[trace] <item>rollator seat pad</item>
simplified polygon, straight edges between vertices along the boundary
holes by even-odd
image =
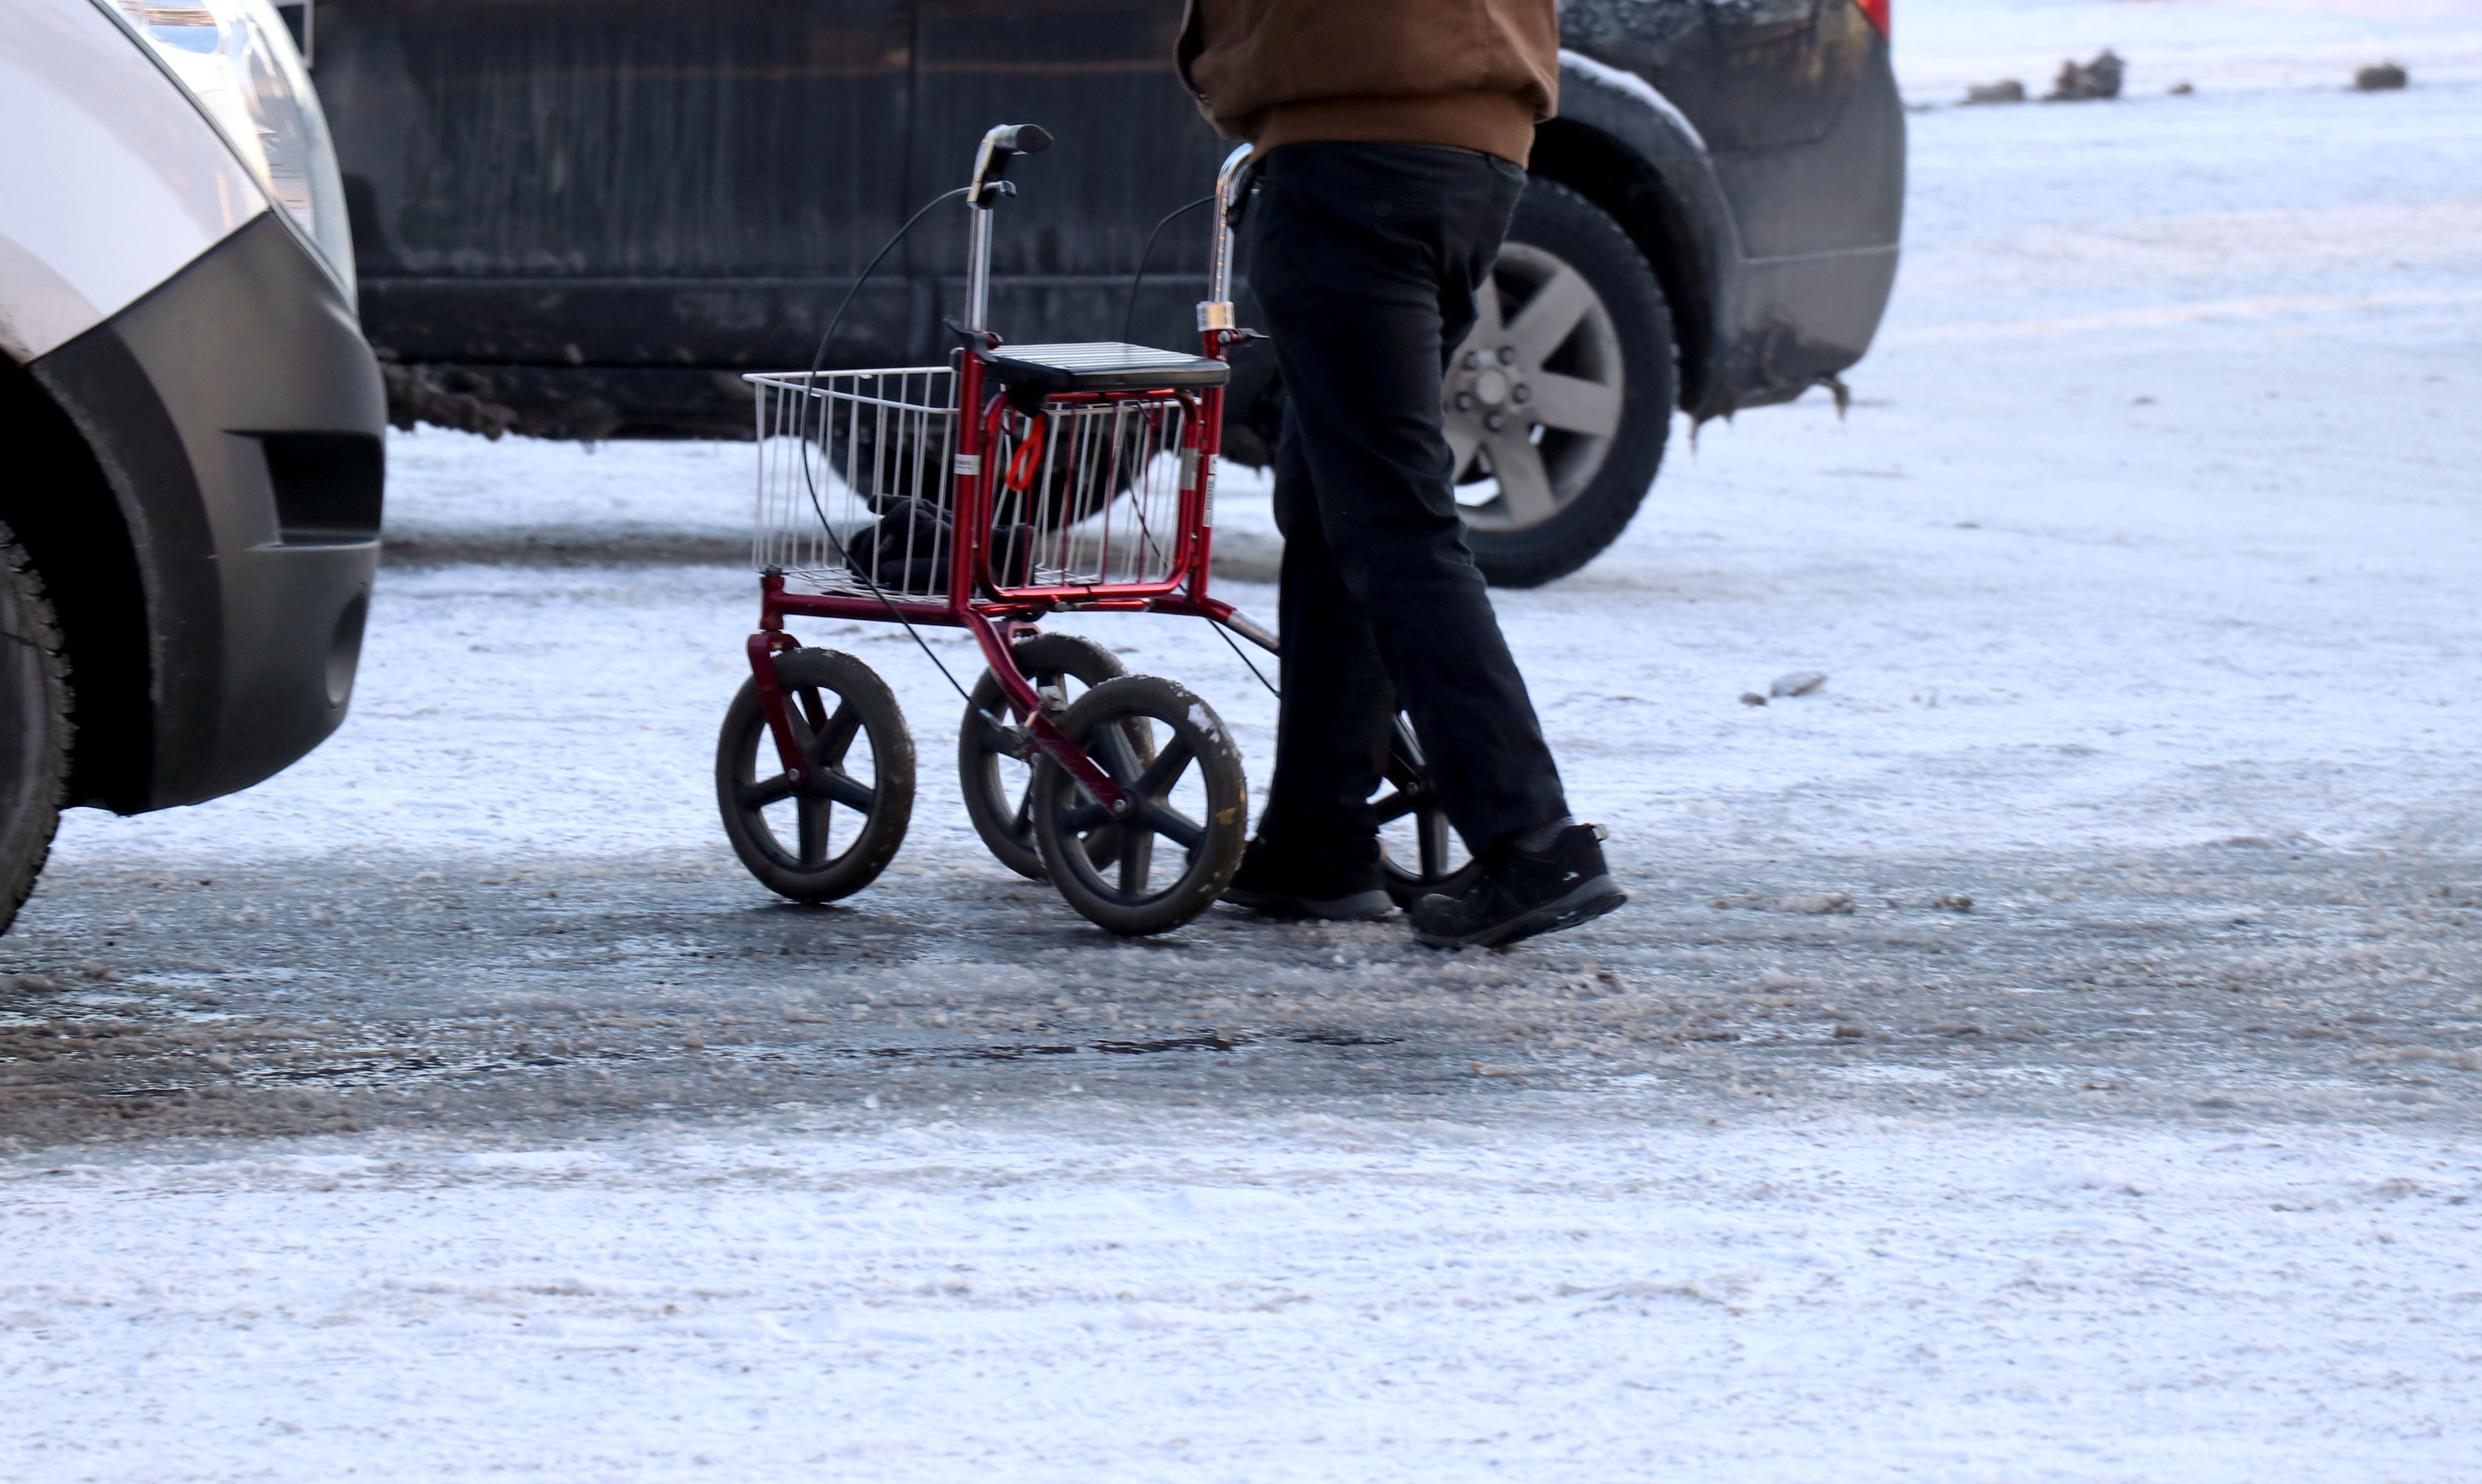
[[[1013,390],[1038,389],[1044,395],[1220,386],[1228,381],[1227,363],[1208,358],[1115,341],[1043,345],[1004,345],[982,355],[993,378]]]

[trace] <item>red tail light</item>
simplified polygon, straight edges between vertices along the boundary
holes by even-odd
[[[1876,30],[1884,36],[1889,35],[1891,22],[1891,0],[1856,0],[1857,4]]]

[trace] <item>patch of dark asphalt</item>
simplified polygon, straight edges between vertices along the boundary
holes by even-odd
[[[1624,871],[1633,902],[1611,918],[1504,952],[1439,953],[1413,945],[1401,923],[1290,923],[1224,909],[1159,940],[1116,941],[986,860],[914,852],[861,897],[819,909],[774,902],[727,861],[541,859],[218,865],[211,888],[164,869],[66,862],[45,879],[0,956],[0,1140],[15,1147],[166,1135],[220,1137],[330,1129],[743,1116],[776,1106],[987,1107],[1065,1097],[1265,1111],[1383,1103],[1452,1112],[1521,1096],[1656,1118],[1945,1115],[2471,1123],[2482,1101],[2482,872],[2461,859],[2209,847],[2074,861],[1785,860]]]

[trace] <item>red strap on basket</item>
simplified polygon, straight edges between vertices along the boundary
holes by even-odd
[[[1013,456],[1003,482],[1008,490],[1022,492],[1028,489],[1037,471],[1048,426],[1048,417],[1038,416],[1029,418],[1030,427],[1026,437]]]

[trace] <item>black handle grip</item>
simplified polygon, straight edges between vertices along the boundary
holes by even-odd
[[[1038,124],[996,126],[986,134],[977,156],[971,202],[978,207],[989,207],[999,193],[1011,162],[1016,156],[1042,151],[1052,143],[1052,136]]]
[[[995,181],[1005,178],[1011,162],[1016,156],[1040,152],[1052,143],[1052,136],[1039,125],[1021,124],[998,131],[998,137],[993,141],[990,164],[983,176],[986,181]]]

